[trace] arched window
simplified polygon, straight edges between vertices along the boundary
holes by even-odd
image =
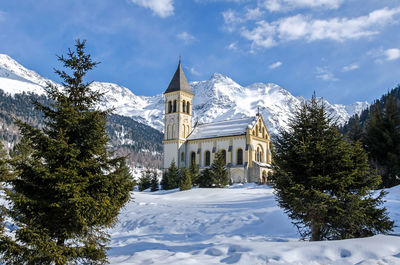
[[[260,162],[260,157],[261,157],[260,153],[260,149],[261,148],[257,147],[256,154],[256,161],[259,162]]]
[[[210,166],[210,162],[211,158],[210,155],[210,151],[206,151],[205,154],[205,166]]]
[[[191,103],[187,102],[186,109],[187,114],[190,114],[190,104]]]
[[[192,166],[195,162],[196,164],[196,153],[195,152],[191,152],[191,164]]]
[[[165,131],[166,137],[166,139],[169,139],[170,137],[170,125],[167,125],[166,132]]]
[[[243,151],[240,147],[237,151],[237,165],[242,165],[243,163]]]
[[[257,136],[258,134],[258,125],[256,125],[255,135]]]
[[[168,113],[171,113],[172,111],[172,103],[170,100],[168,103]]]
[[[259,133],[261,133],[261,127],[262,129],[261,121],[260,119],[259,124]]]
[[[173,112],[176,112],[177,110],[177,102],[178,101],[174,100],[173,107]]]
[[[182,112],[186,113],[184,112],[186,112],[186,103],[187,102],[183,101],[182,106]]]
[[[226,150],[222,150],[221,153],[224,159],[224,164],[226,164]]]
[[[185,160],[184,152],[181,152],[181,161],[184,162]]]
[[[262,137],[265,138],[265,129],[263,127],[262,132]]]
[[[176,133],[175,132],[175,125],[174,124],[170,127],[172,127],[171,130],[171,138],[175,138]]]

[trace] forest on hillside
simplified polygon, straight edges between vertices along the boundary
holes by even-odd
[[[108,118],[107,129],[110,140],[110,150],[116,154],[126,156],[129,165],[143,167],[147,166],[161,168],[162,156],[162,144],[163,134],[155,129],[127,117],[115,114],[111,114]],[[0,90],[0,139],[11,149],[21,138],[18,128],[15,123],[15,119],[19,119],[28,123],[37,128],[43,127],[45,121],[42,113],[35,108],[33,102],[38,102],[45,105],[50,105],[50,100],[43,95],[31,94],[16,94],[12,97]]]

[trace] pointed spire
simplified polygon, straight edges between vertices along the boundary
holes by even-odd
[[[181,66],[181,56],[179,56],[179,62],[178,67],[167,89],[164,93],[168,93],[178,91],[183,91],[189,93],[193,95],[193,93],[188,82]]]

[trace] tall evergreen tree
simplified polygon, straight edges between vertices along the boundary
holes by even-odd
[[[191,181],[193,185],[198,185],[199,183],[199,176],[200,178],[199,168],[197,164],[193,161],[190,163],[190,167],[189,169],[191,177]]]
[[[5,190],[6,192],[5,182],[9,180],[10,180],[11,174],[11,173],[7,164],[7,156],[6,152],[3,147],[2,143],[0,143],[0,197],[1,199],[4,195]],[[4,234],[5,228],[5,218],[7,214],[5,205],[1,204],[0,205],[0,257],[2,254],[6,249],[6,245],[7,239]]]
[[[10,215],[17,226],[15,238],[7,238],[7,250],[4,255],[7,264],[103,264],[107,262],[106,245],[109,237],[105,229],[113,226],[121,208],[129,199],[134,184],[123,157],[112,158],[106,147],[108,140],[106,132],[106,119],[109,111],[101,111],[96,106],[103,94],[93,90],[84,80],[87,72],[98,64],[92,61],[91,56],[85,52],[85,41],[76,40],[75,51],[69,50],[67,56],[57,56],[68,72],[61,70],[54,71],[63,79],[62,88],[50,83],[47,85],[46,94],[53,102],[49,107],[36,102],[36,107],[43,112],[45,123],[43,130],[37,129],[21,121],[17,122],[29,152],[17,152],[12,162],[16,178],[8,182],[13,186],[8,192],[8,199],[11,203]]]
[[[386,99],[386,103],[383,108],[379,103],[371,110],[371,118],[367,126],[364,141],[366,148],[369,153],[372,165],[378,169],[378,173],[382,175],[383,187],[389,187],[400,184],[400,108],[397,103],[395,98],[389,93]]]
[[[186,190],[192,189],[191,188],[192,185],[191,180],[191,175],[189,170],[185,167],[184,167],[180,169],[180,178],[179,187],[181,191]]]
[[[213,175],[210,168],[205,168],[205,169],[201,171],[199,176],[198,183],[199,187],[202,188],[210,188],[214,186],[215,181],[213,177]]]
[[[354,142],[359,141],[361,140],[363,135],[363,131],[360,120],[358,115],[356,114],[350,119],[347,126],[348,126],[348,133],[347,131],[346,136],[350,141]]]
[[[228,185],[228,180],[229,182],[228,176],[228,172],[226,166],[226,159],[223,153],[222,152],[218,152],[215,159],[210,168],[211,170],[211,174],[214,181],[214,186],[218,188],[222,188]]]
[[[151,179],[151,191],[153,192],[159,190],[159,185],[157,169],[153,169]]]
[[[384,191],[377,196],[371,192],[380,182],[380,178],[375,172],[370,170],[365,153],[358,143],[350,144],[339,134],[335,122],[329,117],[323,104],[319,104],[318,100],[313,96],[310,103],[303,104],[289,125],[289,130],[280,133],[275,144],[273,185],[276,190],[277,198],[280,205],[294,222],[303,237],[311,236],[311,240],[339,239],[365,236],[392,230],[393,222],[389,219],[385,208],[379,208],[383,202]]]
[[[172,161],[170,166],[167,171],[168,172],[164,172],[164,173],[161,184],[162,185],[162,189],[166,190],[178,188],[179,186],[179,171],[174,161]]]
[[[150,168],[147,167],[143,172],[142,170],[142,174],[139,180],[139,191],[142,191],[147,189],[151,187],[151,183],[152,175]]]

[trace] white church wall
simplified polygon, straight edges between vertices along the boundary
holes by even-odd
[[[243,151],[243,164],[246,160],[245,161],[245,156],[246,140],[244,135],[242,138],[234,138],[232,142],[232,165],[237,165],[237,151],[240,147]]]
[[[226,154],[226,163],[231,163],[230,159],[230,155],[228,151],[229,149],[230,144],[230,140],[228,139],[219,139],[221,140],[216,140],[216,152],[214,153],[212,157],[213,157],[212,162],[213,162],[217,153],[218,152],[224,150],[225,150]]]
[[[169,168],[173,160],[178,166],[178,145],[175,141],[175,143],[164,143],[164,165],[164,169],[165,169]]]
[[[210,151],[211,158],[210,159],[210,163],[212,163],[214,159],[213,152],[212,154],[213,144],[213,140],[203,140],[205,141],[201,141],[201,167],[204,167],[205,165],[205,155],[206,151]]]
[[[267,163],[267,154],[269,154],[268,147],[268,145],[266,141],[261,141],[254,138],[253,137],[252,144],[253,142],[254,152],[254,156],[255,158],[255,153],[257,149],[258,145],[259,146],[263,149],[262,150],[263,155],[261,161],[263,163]]]

